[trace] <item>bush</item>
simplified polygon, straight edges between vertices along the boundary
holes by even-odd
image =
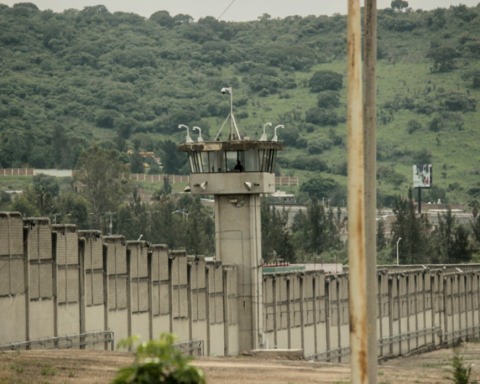
[[[337,114],[333,111],[328,109],[322,108],[315,108],[317,107],[309,109],[306,113],[305,122],[310,123],[317,125],[324,126],[336,126],[339,122],[339,118]]]
[[[430,131],[435,132],[439,132],[443,127],[443,120],[439,117],[435,117],[428,123],[428,127]]]
[[[465,94],[461,92],[451,92],[446,94],[443,102],[446,108],[451,111],[463,111],[461,112],[475,111],[477,102],[475,98],[469,97]]]
[[[313,171],[318,171],[323,172],[328,170],[328,166],[325,161],[322,160],[315,156],[309,156],[299,155],[292,161],[291,165],[294,169]]]
[[[184,384],[206,384],[205,374],[200,369],[189,364],[193,358],[183,356],[181,351],[174,348],[173,344],[176,337],[170,334],[162,333],[160,339],[141,343],[137,348],[134,363],[130,366],[122,368],[117,371],[117,376],[112,384],[142,383],[161,384],[159,383]],[[131,348],[134,342],[138,341],[138,337],[133,336],[125,340],[120,341],[119,348]]]
[[[417,151],[412,152],[412,154],[413,160],[415,164],[427,164],[431,163],[432,159],[432,153],[428,150],[425,148],[418,151]]]
[[[412,119],[408,121],[407,126],[407,130],[409,134],[411,134],[418,130],[419,130],[423,127],[422,126],[417,120]]]
[[[336,174],[346,176],[348,175],[348,165],[346,161],[336,165],[333,169],[333,173]]]
[[[323,70],[315,72],[309,82],[309,85],[311,92],[320,92],[329,90],[336,91],[342,88],[343,84],[343,76],[340,74],[330,70]]]
[[[332,178],[322,178],[321,176],[317,176],[311,178],[300,186],[299,191],[308,193],[310,197],[314,196],[318,198],[326,197],[330,195],[334,191],[337,189],[340,189],[340,185]]]
[[[336,91],[323,91],[318,94],[317,99],[318,100],[317,104],[319,108],[337,108],[339,105],[340,94]]]

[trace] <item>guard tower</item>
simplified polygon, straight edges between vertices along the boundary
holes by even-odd
[[[187,142],[180,145],[178,150],[187,153],[191,170],[190,181],[190,189],[192,194],[214,195],[216,242],[216,258],[226,264],[238,265],[238,295],[239,345],[240,351],[261,348],[263,344],[262,332],[263,328],[262,310],[263,306],[262,277],[261,226],[260,195],[275,193],[275,168],[277,152],[286,150],[285,144],[274,141],[255,141],[245,138],[235,137],[232,126],[228,141],[192,141],[187,135]]]

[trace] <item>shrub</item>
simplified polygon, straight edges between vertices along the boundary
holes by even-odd
[[[443,101],[446,108],[451,111],[460,111],[464,112],[471,111],[475,111],[477,102],[475,98],[469,97],[465,94],[461,92],[449,92],[445,97],[444,101]]]
[[[339,118],[337,114],[333,111],[328,109],[322,108],[310,108],[306,113],[306,119],[305,117],[306,122],[322,126],[336,126],[339,122]]]
[[[317,99],[318,100],[317,104],[319,108],[337,108],[339,105],[340,94],[336,91],[323,91],[318,94]]]
[[[175,337],[170,334],[163,333],[159,340],[153,340],[146,342],[142,342],[137,348],[134,363],[130,366],[122,368],[117,371],[117,377],[111,384],[142,383],[158,384],[162,383],[181,384],[206,384],[205,374],[200,369],[189,364],[193,358],[183,356],[181,351],[174,348],[173,344]],[[125,340],[120,341],[119,348],[131,348],[134,342],[138,341],[138,337],[133,336]]]
[[[334,179],[330,178],[323,178],[319,176],[311,178],[306,182],[301,185],[299,191],[308,193],[311,197],[315,196],[318,198],[326,197],[335,190],[340,188],[340,186]]]
[[[429,130],[433,132],[437,132],[441,130],[443,127],[443,122],[441,118],[439,117],[434,117],[428,124],[428,126]]]
[[[318,171],[322,172],[328,170],[328,166],[325,161],[322,160],[315,156],[309,156],[299,155],[292,161],[291,165],[294,169],[313,171]]]
[[[323,70],[315,72],[315,73],[310,80],[309,83],[310,90],[313,92],[320,92],[329,90],[336,91],[342,88],[343,84],[343,76],[340,74],[330,70]]]
[[[458,58],[460,55],[454,48],[442,46],[441,47],[435,48],[430,49],[425,58],[431,58],[434,62],[434,66],[430,69],[433,71],[443,72],[452,69],[454,66],[454,59]]]
[[[409,134],[411,134],[418,130],[422,128],[422,125],[416,120],[412,119],[408,121],[407,126],[407,130]]]

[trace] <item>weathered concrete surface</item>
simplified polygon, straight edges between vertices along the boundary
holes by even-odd
[[[257,349],[250,352],[253,357],[258,359],[273,360],[280,360],[278,359],[287,360],[304,360],[304,353],[303,349]]]
[[[47,381],[52,384],[60,384],[66,382],[73,384],[108,384],[115,376],[116,369],[133,363],[133,353],[87,350],[62,350],[54,351],[34,350],[36,351],[9,352],[0,354],[0,383],[9,382],[26,382],[34,384],[42,384]],[[238,358],[200,358],[192,363],[204,370],[209,384],[236,384],[251,383],[256,384],[317,383],[350,383],[350,367],[345,364],[314,363],[303,361],[273,360],[261,360],[242,357]],[[443,349],[407,358],[398,358],[379,365],[377,372],[379,383],[402,384],[412,383],[433,384],[446,384],[452,382],[447,379],[450,361],[453,351],[449,349]],[[480,380],[480,343],[466,343],[465,361],[474,364],[470,381]],[[53,373],[53,375],[46,376],[42,373]]]

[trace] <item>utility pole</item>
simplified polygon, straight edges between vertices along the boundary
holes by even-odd
[[[105,215],[109,215],[110,216],[109,229],[109,235],[111,236],[113,233],[113,229],[112,216],[117,213],[115,212],[106,212]]]
[[[369,371],[368,329],[367,314],[367,290],[365,232],[365,209],[364,148],[362,78],[361,26],[360,0],[348,0],[347,33],[347,70],[348,76],[347,85],[348,159],[348,249],[350,270],[349,277],[350,344],[351,384],[369,384],[369,377],[377,373]]]
[[[377,89],[376,78],[377,52],[377,0],[365,0],[364,7],[364,36],[363,67],[363,136],[364,162],[365,230],[365,239],[367,310],[368,348],[368,384],[377,384],[377,281],[376,229],[377,225],[376,218],[376,114],[376,93]]]

